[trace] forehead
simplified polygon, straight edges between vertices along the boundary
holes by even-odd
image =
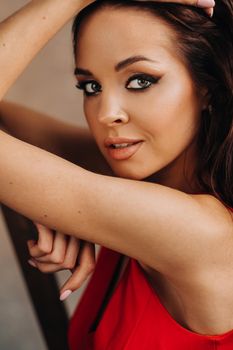
[[[177,58],[177,48],[175,47],[176,35],[172,29],[163,21],[157,17],[143,10],[137,10],[133,8],[123,8],[119,9],[111,8],[104,8],[91,15],[82,25],[79,34],[77,49],[77,60],[78,64],[83,65],[93,64],[94,58],[97,65],[102,59],[114,64],[122,59],[133,55],[146,54],[153,54],[157,60],[163,60],[171,58]]]

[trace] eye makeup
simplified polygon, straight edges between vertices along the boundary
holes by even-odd
[[[88,96],[90,96],[97,95],[95,94],[101,92],[101,87],[99,83],[94,80],[85,80],[80,82],[79,81],[76,85],[76,88],[80,90],[83,90],[85,95]],[[87,86],[89,85],[94,90],[96,90],[92,92],[88,91]]]
[[[130,76],[126,82],[125,87],[128,90],[135,92],[139,92],[147,89],[154,84],[156,84],[160,79],[160,77],[156,77],[152,75],[144,73],[136,73],[131,76]],[[101,86],[97,81],[93,80],[84,80],[82,81],[77,83],[76,87],[80,90],[83,90],[85,95],[88,96],[95,96],[101,92],[102,91]],[[137,87],[132,85],[132,83],[130,87],[130,85],[134,80],[139,82],[137,83],[139,83]],[[89,91],[92,89],[94,91]]]
[[[152,85],[158,82],[160,78],[147,74],[143,73],[136,73],[127,80],[127,82],[125,86],[128,90],[144,90],[148,88]],[[139,82],[139,87],[129,87],[130,83],[134,81],[134,80]]]

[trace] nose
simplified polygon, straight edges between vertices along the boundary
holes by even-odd
[[[98,115],[98,119],[101,124],[111,127],[111,126],[115,126],[119,124],[124,124],[128,122],[129,118],[127,113],[120,105],[120,104],[115,101],[110,100],[112,101],[108,101],[102,102]]]

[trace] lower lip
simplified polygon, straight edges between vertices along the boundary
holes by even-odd
[[[128,147],[122,148],[112,148],[108,147],[107,150],[110,157],[117,160],[124,160],[128,159],[134,155],[142,145],[142,141],[138,143]]]

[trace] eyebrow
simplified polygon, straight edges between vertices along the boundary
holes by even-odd
[[[140,61],[146,61],[150,62],[157,63],[157,61],[152,60],[146,57],[141,55],[136,55],[138,56],[133,56],[125,59],[121,61],[114,67],[116,72],[118,72],[121,70],[122,70],[128,66]],[[74,75],[80,75],[89,76],[93,76],[92,72],[86,69],[76,67],[74,73]]]

